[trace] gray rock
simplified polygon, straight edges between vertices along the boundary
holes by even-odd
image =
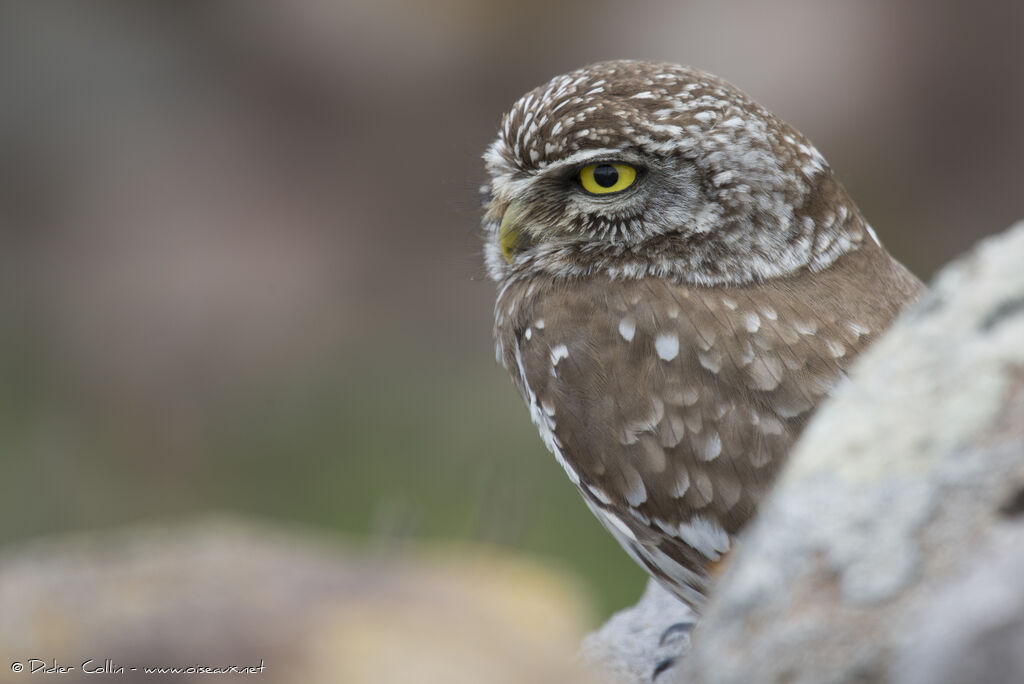
[[[1024,519],[1018,518],[1015,524],[997,524],[964,573],[937,587],[935,593],[922,604],[910,620],[915,626],[911,629],[905,646],[897,653],[893,679],[904,684],[1000,684],[1024,681]]]
[[[928,295],[859,360],[849,382],[810,424],[759,517],[744,538],[699,627],[692,652],[675,676],[678,682],[937,682],[921,673],[941,673],[951,681],[1024,681],[1019,655],[1021,610],[1013,608],[1022,594],[1019,551],[1008,551],[1004,528],[1024,504],[1024,223],[986,242],[940,273]],[[974,655],[961,663],[972,675],[960,680],[939,659],[967,649]],[[984,605],[1003,605],[1007,613],[991,613]],[[947,620],[952,632],[928,621]]]

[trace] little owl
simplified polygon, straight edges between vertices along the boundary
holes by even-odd
[[[484,224],[487,268],[498,285],[495,319],[497,355],[524,398],[543,439],[591,509],[637,563],[699,613],[715,568],[753,514],[815,409],[844,378],[853,360],[923,289],[919,281],[889,255],[818,151],[799,133],[721,79],[690,68],[664,63],[616,61],[596,64],[558,77],[521,97],[503,119],[498,137],[484,155],[489,176]]]

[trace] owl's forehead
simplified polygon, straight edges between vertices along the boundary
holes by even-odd
[[[521,97],[504,117],[499,136],[488,156],[492,166],[504,166],[527,172],[537,170],[587,150],[633,148],[661,154],[669,154],[695,147],[709,128],[728,119],[734,129],[749,129],[754,124],[763,124],[760,108],[734,87],[709,74],[679,65],[649,62],[617,61],[596,64],[556,77]]]

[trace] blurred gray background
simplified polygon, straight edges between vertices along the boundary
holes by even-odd
[[[249,0],[127,2],[8,2],[0,6],[0,545],[52,533],[226,510],[309,525],[371,544],[407,539],[462,539],[519,549],[577,571],[601,616],[635,598],[645,578],[592,518],[537,436],[519,399],[494,359],[490,334],[494,287],[484,277],[477,229],[481,155],[502,113],[520,94],[561,72],[601,59],[632,57],[683,62],[714,72],[739,86],[809,136],[824,153],[890,250],[922,278],[981,238],[1024,216],[1024,2],[878,2],[565,2]]]

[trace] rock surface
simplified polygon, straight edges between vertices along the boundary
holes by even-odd
[[[1024,536],[1024,222],[999,237],[989,239],[940,273],[928,294],[859,360],[848,383],[813,419],[759,517],[742,541],[694,637],[694,646],[672,681],[751,683],[1024,681],[1024,553],[1020,541]]]
[[[741,540],[693,638],[671,644],[683,657],[656,682],[743,684],[782,682],[786,684],[1024,682],[1024,222],[986,241],[939,273],[926,297],[858,360],[849,381],[812,421],[760,515]],[[617,615],[584,643],[584,654],[624,682],[650,682],[667,649],[655,636],[681,608],[668,593],[649,590],[638,605]]]

